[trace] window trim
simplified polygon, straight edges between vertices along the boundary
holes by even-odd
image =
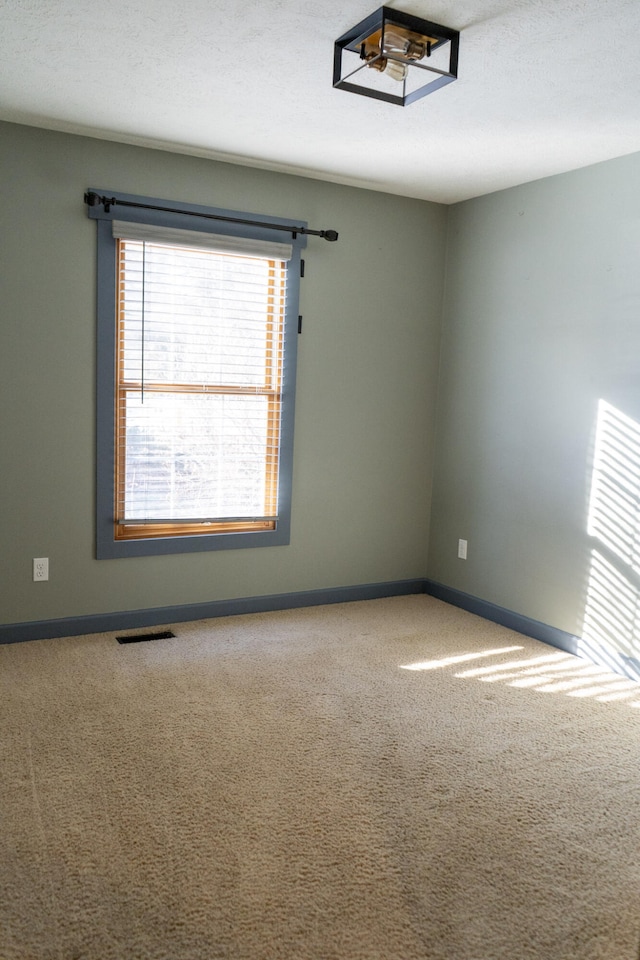
[[[284,328],[284,350],[278,505],[278,521],[261,531],[235,532],[231,524],[228,532],[198,533],[170,536],[155,535],[144,539],[127,538],[115,539],[115,517],[114,486],[116,474],[115,419],[116,365],[117,360],[116,273],[117,242],[113,235],[111,220],[116,220],[277,242],[282,242],[282,231],[238,223],[189,217],[190,212],[246,219],[255,216],[247,213],[170,201],[171,207],[182,212],[170,213],[149,209],[118,207],[106,211],[99,205],[88,207],[88,217],[96,220],[97,234],[96,449],[96,557],[102,559],[285,545],[290,542],[290,524],[293,462],[293,439],[301,252],[306,245],[306,235],[297,233],[292,239],[292,257],[288,264]],[[137,203],[163,205],[169,201],[119,193],[121,199]],[[290,225],[289,220],[259,215],[261,221],[280,225]],[[112,195],[114,191],[95,189],[95,193]]]

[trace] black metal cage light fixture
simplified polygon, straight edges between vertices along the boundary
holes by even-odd
[[[383,6],[345,33],[335,42],[333,87],[403,106],[410,104],[456,79],[458,63],[459,32],[397,10]]]

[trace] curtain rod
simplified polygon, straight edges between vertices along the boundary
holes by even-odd
[[[293,240],[299,234],[318,236],[332,242],[338,240],[338,232],[334,230],[315,230],[304,227],[293,225],[276,224],[263,221],[205,213],[124,200],[113,197],[100,196],[91,190],[84,195],[84,202],[90,206],[103,205],[105,213],[109,212],[111,206],[119,205],[130,207],[154,210],[163,212],[180,214],[208,219],[261,227],[288,232],[292,234]]]

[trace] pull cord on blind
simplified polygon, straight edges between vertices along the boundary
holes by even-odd
[[[331,242],[338,241],[338,232],[334,230],[317,230],[294,224],[279,224],[252,219],[247,219],[197,211],[187,211],[176,208],[126,200],[115,197],[100,196],[92,190],[84,194],[84,202],[91,207],[99,205],[103,206],[105,213],[109,213],[111,207],[118,205],[128,207],[199,217],[204,219],[215,220],[288,232],[295,239],[298,234],[316,236]]]

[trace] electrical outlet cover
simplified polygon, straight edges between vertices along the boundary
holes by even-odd
[[[48,558],[33,558],[33,581],[47,581],[49,578],[49,562]]]

